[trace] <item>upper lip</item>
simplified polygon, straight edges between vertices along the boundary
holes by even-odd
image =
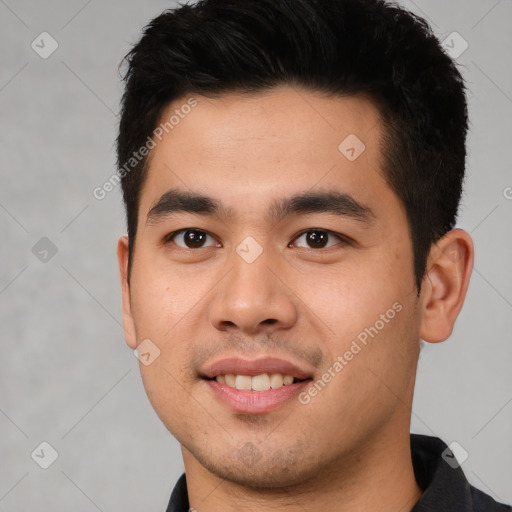
[[[219,375],[224,375],[228,374],[254,376],[264,374],[279,373],[283,375],[289,375],[297,379],[303,380],[312,377],[312,374],[290,362],[282,359],[270,357],[261,357],[257,359],[250,359],[238,357],[222,358],[207,365],[200,372],[201,376],[207,378],[213,378]]]

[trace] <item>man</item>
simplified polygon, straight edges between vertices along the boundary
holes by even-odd
[[[118,242],[126,342],[139,353],[144,386],[156,413],[181,444],[185,471],[173,492],[167,511],[279,510],[284,511],[503,511],[511,509],[470,486],[452,453],[440,439],[408,433],[420,340],[435,343],[448,339],[464,301],[473,263],[473,244],[467,232],[454,228],[464,173],[467,111],[462,78],[423,20],[380,0],[207,0],[164,13],[152,21],[129,56],[118,141],[118,159],[127,214],[128,234]]]

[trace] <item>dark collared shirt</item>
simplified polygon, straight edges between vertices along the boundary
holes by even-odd
[[[438,438],[414,434],[411,434],[411,454],[416,481],[423,491],[423,495],[410,512],[512,512],[512,507],[497,502],[492,498],[469,484],[461,468],[456,464],[450,464],[446,461],[454,458],[449,450],[448,456],[441,456],[447,448],[446,444]],[[166,512],[188,512],[190,507],[188,499],[185,474],[183,474],[175,486]]]

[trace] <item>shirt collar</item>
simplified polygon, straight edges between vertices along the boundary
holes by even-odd
[[[423,492],[422,497],[410,512],[444,511],[473,512],[470,486],[461,468],[456,462],[451,451],[447,451],[443,459],[443,454],[447,448],[446,444],[438,438],[415,434],[411,434],[411,455],[416,480]],[[448,464],[447,460],[454,460],[453,467]]]

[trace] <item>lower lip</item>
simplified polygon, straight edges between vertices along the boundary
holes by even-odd
[[[257,414],[266,413],[276,409],[287,401],[299,394],[303,388],[309,384],[311,380],[307,380],[295,383],[281,386],[280,388],[263,391],[239,390],[213,380],[205,380],[205,381],[221,401],[225,403],[235,411],[241,413]]]

